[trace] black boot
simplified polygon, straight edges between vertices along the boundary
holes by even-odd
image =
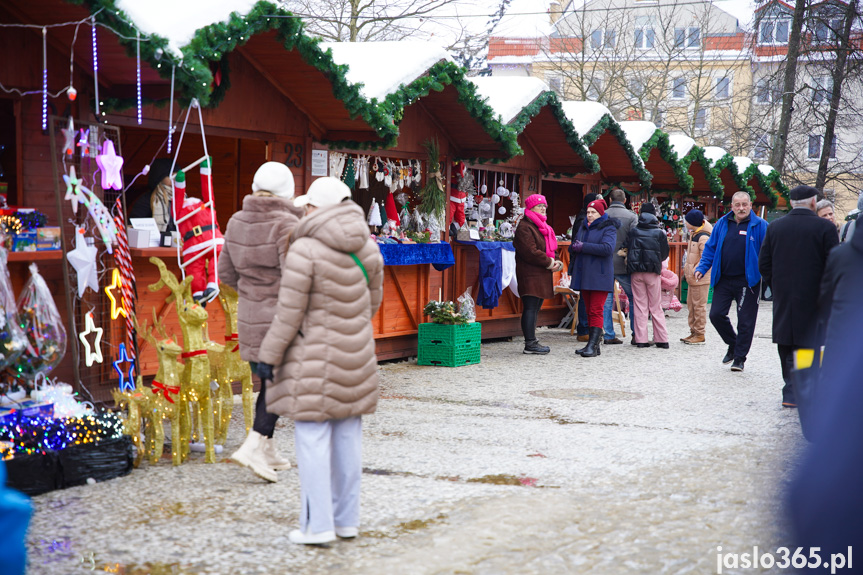
[[[581,357],[595,357],[601,355],[600,348],[603,331],[603,327],[590,327],[590,334],[588,344],[581,353]]]
[[[523,354],[538,354],[542,355],[550,353],[550,347],[542,345],[535,339],[529,341],[525,341],[525,344]]]

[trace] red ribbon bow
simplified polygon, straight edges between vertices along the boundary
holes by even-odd
[[[152,387],[151,389],[154,394],[157,394],[161,391],[163,394],[165,399],[171,403],[175,403],[175,401],[171,398],[169,394],[173,394],[178,395],[180,391],[180,386],[170,386],[166,385],[154,380],[152,383]]]

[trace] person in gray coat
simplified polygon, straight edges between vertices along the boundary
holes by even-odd
[[[610,190],[609,197],[611,204],[606,211],[610,218],[616,219],[621,223],[617,230],[617,238],[613,258],[614,276],[629,299],[631,307],[633,303],[633,299],[630,275],[627,271],[625,258],[617,253],[626,241],[630,231],[638,224],[638,218],[636,214],[627,208],[625,204],[626,196],[625,192],[619,188]],[[624,343],[616,337],[612,317],[614,303],[613,292],[608,295],[603,311],[604,319],[604,344],[617,344]],[[635,328],[634,315],[630,306],[630,326],[633,337]]]

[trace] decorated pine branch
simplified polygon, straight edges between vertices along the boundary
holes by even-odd
[[[444,187],[444,177],[441,171],[439,141],[435,138],[424,141],[423,146],[428,154],[428,166],[426,183],[420,192],[420,212],[436,216],[438,222],[445,222],[446,199]]]

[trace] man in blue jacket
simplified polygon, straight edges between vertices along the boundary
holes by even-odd
[[[698,280],[710,269],[713,298],[709,316],[711,322],[723,340],[728,346],[728,350],[722,361],[723,365],[732,363],[731,371],[743,371],[745,361],[753,339],[761,290],[761,276],[759,270],[759,254],[768,226],[767,222],[752,212],[751,200],[747,192],[736,192],[732,198],[732,212],[717,221],[694,274]],[[732,300],[736,302],[738,321],[736,334],[728,316]]]

